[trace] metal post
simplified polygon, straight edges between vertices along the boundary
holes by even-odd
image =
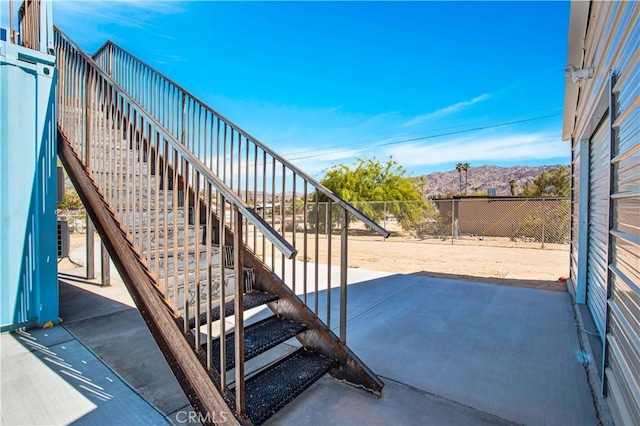
[[[454,244],[455,224],[455,201],[456,200],[452,199],[452,208],[451,215],[452,213],[451,226],[451,241],[452,246]]]
[[[383,217],[383,226],[386,230],[387,224],[386,226],[387,210],[387,204],[385,200],[383,203],[384,214]],[[383,242],[386,241],[386,238],[383,237]]]
[[[329,239],[331,238],[331,227],[330,222],[331,218],[329,216],[329,212],[327,207],[325,205],[325,230],[326,238]]]
[[[101,245],[101,286],[111,286],[110,279],[110,258],[103,242]]]
[[[239,416],[243,416],[245,411],[244,348],[244,338],[243,301],[244,285],[242,251],[243,253],[242,230],[242,215],[239,210],[235,207],[234,234],[234,255],[235,307],[235,331],[234,335],[235,339],[235,389],[236,411]],[[225,365],[221,365],[221,374],[224,374]],[[221,316],[221,321],[224,321],[224,316]],[[220,340],[224,339],[223,335]]]
[[[13,4],[13,0],[9,0],[9,12],[10,28],[9,39],[10,43],[16,43],[14,33],[14,17]]]
[[[95,229],[90,217],[86,214],[86,275],[86,279],[93,279],[95,278],[94,245]]]
[[[347,210],[343,208],[342,211],[342,224],[341,247],[340,284],[340,340],[344,343],[346,343],[346,327],[347,305],[347,279],[348,245],[348,214]]]
[[[545,196],[543,192],[542,201],[542,216],[541,221],[542,219],[541,232],[541,236],[542,240],[541,244],[541,248],[544,249],[545,243]]]

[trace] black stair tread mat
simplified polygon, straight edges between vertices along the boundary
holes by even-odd
[[[244,311],[277,300],[277,296],[272,294],[256,290],[244,293],[243,302]],[[235,312],[234,306],[235,300],[233,299],[226,302],[224,316],[226,317],[234,314]],[[220,319],[220,306],[216,305],[211,311],[211,322],[216,321]],[[200,314],[199,319],[199,326],[203,325],[207,323],[207,312]],[[195,318],[189,318],[189,328],[195,328]]]
[[[253,424],[260,425],[289,403],[324,375],[336,364],[335,360],[315,352],[302,348],[272,365],[249,379],[245,383],[245,391],[246,413]]]
[[[286,319],[275,316],[271,316],[245,328],[244,333],[244,351],[245,361],[253,358],[287,340],[293,337],[306,329],[305,325]],[[234,351],[235,343],[235,333],[232,332],[226,335],[226,344],[225,348],[226,356],[226,370],[232,369],[235,365]],[[220,371],[220,361],[219,357],[220,345],[220,339],[216,338],[212,343],[212,361],[218,371]],[[206,343],[201,346],[206,350]]]

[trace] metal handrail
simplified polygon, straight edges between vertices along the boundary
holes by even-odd
[[[111,84],[130,103],[136,107],[140,115],[153,124],[153,129],[162,135],[191,165],[223,195],[225,199],[240,211],[255,227],[259,229],[276,248],[289,259],[294,258],[298,251],[250,207],[221,180],[198,158],[171,134],[166,131],[164,127],[133,98],[96,64],[93,58],[82,50],[78,45],[56,26],[54,26],[55,32],[63,37],[91,67],[91,71],[99,75]]]
[[[222,121],[226,123],[233,129],[249,141],[254,144],[284,165],[296,175],[301,177],[329,199],[363,222],[368,227],[386,238],[391,234],[385,229],[352,205],[338,196],[312,177],[261,142],[221,114],[213,109],[200,99],[156,69],[138,59],[128,51],[109,40],[97,50],[93,57],[97,62],[104,51],[110,47],[110,46],[121,51],[135,61],[141,66],[146,68],[153,73],[164,80],[197,103],[199,108],[203,108]]]

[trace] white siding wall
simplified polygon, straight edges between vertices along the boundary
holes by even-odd
[[[579,180],[580,172],[580,144],[577,140],[573,145],[572,152],[572,171],[571,178],[572,192],[571,219],[571,246],[570,269],[571,281],[575,294],[578,275],[578,246],[579,224],[579,209],[580,205],[579,200],[579,192],[580,184]]]
[[[595,66],[594,78],[583,82],[579,92],[573,136],[574,140],[574,200],[578,201],[578,194],[589,184],[589,195],[593,195],[588,206],[574,204],[582,216],[587,215],[589,222],[587,228],[590,234],[586,239],[572,242],[572,277],[580,287],[579,277],[602,286],[607,300],[603,311],[598,311],[599,301],[586,295],[597,324],[600,314],[604,315],[602,332],[605,337],[603,345],[604,365],[603,391],[606,395],[616,424],[640,424],[640,285],[640,31],[639,24],[640,6],[638,2],[591,2],[582,67]],[[591,177],[577,181],[578,171],[588,165],[579,164],[576,147],[580,148],[579,140],[590,139],[590,166]],[[577,253],[580,244],[590,245],[586,277],[580,277]],[[608,132],[594,136],[597,125],[604,118]],[[604,140],[597,142],[599,135],[610,140],[610,145],[605,147]],[[578,220],[574,219],[574,236],[577,231]],[[608,84],[613,73],[613,85]],[[606,267],[602,267],[603,255]]]
[[[610,126],[607,114],[590,140],[589,163],[588,241],[587,264],[587,303],[600,336],[604,338],[605,321],[607,300],[607,282],[609,230],[610,165]]]

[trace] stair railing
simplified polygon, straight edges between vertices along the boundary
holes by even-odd
[[[235,317],[235,395],[236,411],[241,417],[244,411],[243,291],[243,249],[246,245],[243,229],[246,223],[285,258],[292,259],[298,251],[190,151],[149,114],[68,37],[56,28],[55,44],[59,77],[58,88],[58,126],[117,220],[144,264],[155,279],[157,290],[175,317],[182,316],[183,334],[190,336],[189,319],[206,314],[208,321],[204,331],[196,325],[193,343],[193,351],[202,353],[202,338],[206,339],[206,367],[212,371],[212,346],[213,334],[211,314],[217,302],[221,312],[225,312],[225,263],[222,259],[224,250],[214,251],[213,216],[219,217],[219,244],[230,244],[234,247]],[[227,391],[226,373],[222,371],[217,385],[223,392]],[[224,366],[226,350],[223,337],[220,341],[220,365]],[[225,335],[225,320],[220,320],[218,332],[221,337]],[[227,229],[233,230],[233,241],[224,241]]]
[[[15,34],[13,24],[13,0],[9,0],[9,14],[10,18],[9,41],[15,44],[19,44],[25,47],[45,53],[52,53],[53,49],[52,1],[30,0],[25,0],[18,9],[19,33],[19,43]]]
[[[337,330],[332,325],[332,288],[332,264],[339,261],[340,273],[338,298],[338,334],[342,342],[346,342],[348,245],[348,229],[351,218],[357,218],[368,228],[387,238],[389,232],[294,165],[220,114],[173,81],[113,43],[109,41],[94,54],[95,61],[155,118],[169,132],[208,167],[241,198],[253,208],[302,254],[300,262],[286,262],[284,258],[278,259],[273,246],[248,223],[244,225],[245,239],[252,251],[300,297],[302,301],[332,329]],[[322,300],[321,264],[326,264],[326,297]],[[335,238],[338,242],[337,247],[331,243]]]

